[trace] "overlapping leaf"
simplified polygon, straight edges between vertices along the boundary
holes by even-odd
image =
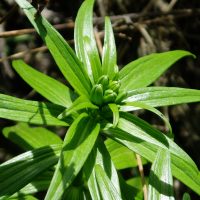
[[[19,6],[23,9],[25,13],[34,27],[35,29],[44,41],[55,60],[58,66],[65,77],[77,92],[82,95],[89,96],[89,93],[91,88],[90,81],[87,74],[85,69],[76,56],[74,52],[61,35],[48,23],[46,19],[39,15],[36,16],[36,10],[28,1],[24,0],[15,0]]]
[[[157,130],[152,127],[146,122],[130,114],[125,113],[121,113],[121,118],[119,119],[118,128],[113,128],[111,127],[104,130],[108,135],[120,143],[126,146],[130,149],[139,154],[148,160],[152,162],[154,161],[156,154],[158,149],[169,149],[171,155],[172,171],[173,175],[199,194],[200,194],[200,175],[199,171],[197,167],[191,158],[179,147],[170,139]]]
[[[170,154],[168,150],[158,149],[155,160],[151,168],[149,180],[148,195],[148,199],[167,200],[174,200],[173,193],[173,183],[171,169],[171,165]]]
[[[58,125],[67,126],[68,124],[67,123],[56,118],[63,110],[63,107],[61,107],[57,105],[49,103],[45,103],[36,101],[24,100],[6,95],[0,94],[0,118],[10,119],[11,120],[25,122],[36,124],[45,125]]]
[[[82,113],[73,123],[70,127],[66,135],[58,164],[46,196],[44,200],[54,200],[61,199],[66,189],[67,189],[79,172],[87,158],[92,149],[98,135],[100,127],[97,123],[86,114]]]
[[[0,199],[6,199],[13,194],[22,188],[26,185],[33,180],[34,176],[35,177],[42,172],[53,166],[58,161],[58,157],[60,153],[61,147],[61,145],[51,145],[27,152],[16,157],[0,165]]]
[[[93,30],[92,18],[93,16],[93,8],[94,0],[86,0],[88,1],[84,1],[79,10],[78,14],[76,18],[75,27],[75,31],[74,35],[75,41],[75,47],[77,55],[79,58],[83,63],[87,70],[87,71],[92,83],[96,83],[99,77],[101,76],[102,72],[100,60],[97,48]]]

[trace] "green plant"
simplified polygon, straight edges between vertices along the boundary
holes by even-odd
[[[45,200],[62,199],[113,199],[142,199],[142,188],[135,188],[138,179],[131,180],[127,183],[116,170],[138,166],[132,152],[137,153],[143,157],[143,163],[149,161],[153,163],[149,179],[149,189],[148,193],[149,199],[173,199],[173,188],[172,175],[177,178],[200,195],[200,178],[199,171],[192,159],[177,145],[172,141],[173,134],[169,123],[165,116],[154,107],[165,106],[200,101],[200,91],[191,89],[160,87],[147,87],[159,77],[165,70],[182,57],[193,56],[190,52],[180,50],[163,53],[148,55],[132,62],[119,71],[116,62],[116,52],[114,38],[110,21],[107,16],[105,20],[105,36],[102,63],[100,59],[93,34],[92,19],[92,12],[94,0],[85,0],[78,13],[75,25],[75,44],[76,54],[56,30],[41,16],[35,16],[36,10],[25,0],[16,0],[48,47],[58,66],[64,76],[74,89],[73,91],[65,85],[31,68],[21,60],[13,60],[13,67],[20,76],[33,88],[52,103],[23,100],[0,93],[0,117],[17,121],[40,125],[70,126],[63,141],[55,134],[44,128],[33,128],[24,123],[20,123],[15,126],[4,128],[3,134],[24,149],[28,151],[0,165],[0,199],[36,199],[31,195],[41,191],[47,191]],[[145,108],[162,118],[169,130],[167,136],[133,114],[127,112]],[[184,198],[190,198],[186,194]]]

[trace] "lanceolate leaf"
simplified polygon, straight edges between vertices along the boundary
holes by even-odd
[[[81,61],[82,61],[87,70],[92,82],[94,81],[96,83],[97,79],[101,76],[102,72],[100,60],[97,48],[93,30],[92,18],[93,16],[93,8],[94,0],[87,0],[83,2],[76,18],[75,27],[75,31],[74,35],[75,41],[75,47],[77,55]]]
[[[73,94],[69,89],[68,87],[54,79],[32,68],[25,63],[21,60],[15,60],[17,61],[13,61],[13,66],[14,68],[17,72],[30,86],[47,99],[53,103],[66,107],[67,107],[71,106],[72,102]]]
[[[57,119],[56,117],[62,112],[64,108],[60,106],[49,103],[45,103],[36,101],[24,100],[6,95],[0,94],[0,118],[4,118],[16,121],[26,122],[35,124],[52,125],[60,125],[65,126],[69,125],[65,122]]]
[[[123,68],[120,72],[119,77],[121,80],[121,89],[131,90],[142,87],[145,87],[149,85],[155,81],[159,76],[167,70],[170,66],[183,57],[188,56],[192,56],[194,55],[189,52],[181,50],[175,50],[175,51],[153,54],[140,58],[130,63]]]
[[[55,60],[58,66],[65,77],[73,87],[78,93],[84,95],[89,96],[89,92],[91,88],[90,81],[86,72],[82,65],[76,56],[74,52],[61,35],[48,23],[46,19],[39,15],[35,16],[37,11],[35,9],[28,1],[24,0],[15,0],[18,4],[24,11],[28,18],[35,28],[38,33],[41,37],[43,39]]]
[[[119,110],[118,105],[114,104],[109,104],[110,109],[112,110],[113,116],[113,125],[114,127],[118,125],[117,124],[119,120]]]
[[[129,91],[128,90],[127,97],[123,102],[138,102],[136,101],[142,102],[150,106],[155,107],[173,105],[177,104],[186,103],[196,102],[200,101],[200,91],[198,90],[182,88],[170,87],[148,87],[144,88],[141,88]]]
[[[98,165],[95,165],[95,173],[98,184],[99,189],[101,193],[102,199],[111,200],[120,200],[122,199],[118,193],[116,189],[110,180],[107,176],[105,172],[101,166],[101,165],[96,164]]]
[[[111,139],[107,139],[105,142],[106,148],[107,148],[112,160],[114,164],[117,169],[122,169],[134,167],[137,167],[137,161],[135,156],[133,152],[129,149],[123,145]],[[143,165],[147,163],[147,161],[146,160],[142,158],[142,161]]]
[[[116,48],[115,43],[114,36],[111,23],[109,18],[107,16],[105,19],[105,28],[104,45],[103,49],[102,66],[103,74],[108,75],[111,80],[112,80],[118,71],[117,63]]]
[[[148,199],[167,200],[174,200],[173,193],[173,182],[172,178],[171,167],[170,162],[171,162],[170,158],[170,154],[168,150],[159,149],[156,155],[155,161],[153,163],[150,173],[149,181],[148,194]]]
[[[130,114],[121,113],[121,118],[119,119],[118,128],[112,128],[112,127],[105,129],[104,132],[108,134],[108,136],[113,138],[118,142],[126,146],[130,149],[139,154],[148,160],[152,162],[154,161],[158,149],[169,149],[171,155],[172,171],[173,175],[195,191],[200,195],[200,174],[195,164],[189,156],[169,138],[157,130],[153,128],[146,122]]]
[[[4,136],[6,137],[13,142],[17,144],[21,147],[26,150],[30,150],[44,146],[46,146],[54,144],[62,144],[62,142],[61,138],[54,133],[50,131],[47,129],[40,127],[36,127],[32,128],[27,125],[29,124],[24,123],[20,123],[14,126],[4,128],[3,131]]]
[[[79,172],[87,158],[92,149],[98,135],[100,127],[95,121],[95,120],[90,118],[86,113],[82,113],[74,122],[69,129],[66,135],[58,164],[52,180],[49,189],[45,198],[45,200],[54,200],[61,199],[64,192],[74,179]]]
[[[44,147],[31,151],[29,151],[14,158],[0,165],[0,199],[6,199],[13,194],[32,181],[33,178],[42,172],[51,167],[58,161],[58,155],[60,154],[61,146],[62,145],[53,145]]]

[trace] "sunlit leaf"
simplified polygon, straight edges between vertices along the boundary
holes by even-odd
[[[96,43],[93,30],[92,18],[93,16],[93,8],[94,0],[86,0],[88,1],[84,1],[79,10],[77,17],[76,17],[74,34],[75,40],[75,47],[77,55],[84,65],[92,82],[96,83],[98,79],[101,75],[102,73],[100,60]]]
[[[148,199],[167,200],[174,200],[173,193],[173,182],[172,178],[171,167],[170,162],[171,162],[170,158],[170,154],[168,150],[159,149],[156,155],[156,157],[151,168],[149,179],[148,195]]]
[[[47,99],[53,103],[66,107],[67,107],[71,106],[72,102],[73,94],[68,87],[54,79],[34,69],[29,66],[24,62],[21,60],[15,60],[17,61],[13,61],[13,66],[14,68],[17,72],[30,86]]]
[[[146,104],[153,107],[166,106],[178,104],[185,103],[197,102],[200,101],[200,91],[198,90],[184,88],[168,87],[147,87],[145,88],[141,88],[129,91],[128,91],[127,96],[128,97],[122,101],[125,102],[136,102],[138,101]]]
[[[90,81],[86,72],[86,71],[81,63],[76,56],[74,52],[68,44],[64,39],[49,23],[47,20],[40,15],[35,16],[37,12],[36,10],[28,1],[24,0],[15,0],[18,5],[22,8],[27,16],[34,27],[35,29],[44,41],[55,60],[56,63],[61,71],[65,77],[77,92],[80,94],[88,96],[91,88]]]
[[[10,196],[19,190],[32,181],[32,179],[42,172],[51,167],[58,161],[58,157],[60,153],[61,149],[61,145],[52,145],[29,151],[11,159],[11,160],[7,161],[0,165],[0,199],[4,199]]]
[[[114,36],[111,23],[109,18],[107,16],[105,19],[105,29],[104,44],[103,51],[102,62],[102,66],[103,74],[108,75],[111,80],[113,79],[118,71],[117,63],[116,48],[115,43]]]
[[[142,87],[145,87],[149,85],[155,81],[161,75],[172,65],[177,61],[183,57],[188,56],[192,56],[194,55],[189,52],[181,50],[176,50],[174,51],[152,54],[138,59],[132,62],[127,65],[121,70],[119,74],[119,78],[121,81],[121,89],[131,90]]]
[[[53,104],[49,103],[45,103],[36,101],[24,100],[6,95],[2,94],[0,94],[0,118],[3,118],[12,120],[17,121],[26,122],[34,124],[53,125],[59,125],[66,126],[69,124],[56,118],[63,110],[64,108],[60,106]]]
[[[100,127],[95,120],[91,119],[86,113],[82,113],[73,123],[70,127],[66,135],[58,164],[46,196],[45,200],[49,199],[52,200],[61,198],[65,190],[72,182],[76,176],[79,172],[87,158],[92,149],[98,135]]]

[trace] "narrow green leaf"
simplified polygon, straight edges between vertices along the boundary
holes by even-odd
[[[119,119],[119,110],[118,105],[114,104],[108,104],[108,105],[111,110],[113,114],[113,126],[116,127],[118,123]]]
[[[79,172],[87,158],[92,149],[94,145],[100,129],[100,125],[96,123],[94,119],[91,119],[86,113],[82,113],[74,122],[69,129],[66,135],[63,146],[58,164],[45,199],[46,200],[54,200],[61,199],[64,192],[69,186]]]
[[[83,168],[90,192],[92,199],[101,199],[100,191],[99,191],[95,174],[95,165],[99,165],[102,167],[106,174],[109,179],[115,187],[119,195],[120,194],[121,194],[118,177],[118,175],[110,156],[105,146],[105,145],[101,139],[102,138],[98,138],[98,139],[95,146],[89,156]]]
[[[87,98],[83,96],[81,96],[77,98],[70,107],[63,112],[57,117],[60,119],[62,119],[80,110],[87,109],[98,109],[98,107],[96,105],[92,104],[90,100]]]
[[[128,102],[133,102],[138,101],[146,104],[153,107],[165,106],[179,104],[184,103],[199,102],[200,100],[200,91],[198,90],[182,88],[170,87],[148,87],[144,88],[141,88],[129,91],[128,90],[127,97],[123,102],[125,103]]]
[[[120,111],[132,111],[136,109],[141,108],[149,111],[152,112],[161,118],[165,124],[169,131],[169,136],[172,137],[173,137],[172,128],[169,122],[169,121],[165,115],[164,115],[158,110],[157,109],[142,102],[134,101],[136,102],[129,102],[124,105],[123,104],[120,108]]]
[[[67,107],[71,106],[72,102],[73,94],[69,89],[68,87],[54,79],[34,69],[27,65],[24,61],[20,60],[16,60],[12,63],[14,68],[17,72],[30,86],[47,99],[53,103],[66,107]]]
[[[137,167],[137,161],[135,156],[133,152],[129,149],[123,145],[119,143],[118,143],[111,139],[107,139],[105,142],[106,148],[107,148],[113,162],[115,166],[118,170],[123,169],[134,167]],[[147,163],[147,161],[146,160],[142,158],[142,161],[143,165]]]
[[[173,193],[173,183],[171,170],[170,159],[170,154],[168,150],[159,149],[156,155],[156,157],[151,168],[149,180],[148,195],[148,199],[165,200],[174,200]]]
[[[102,165],[97,164],[96,166],[95,164],[95,171],[96,177],[98,184],[99,189],[101,193],[102,199],[111,200],[120,200],[122,199],[118,193],[116,189],[110,180],[107,176],[105,172],[101,166]]]
[[[45,103],[36,101],[24,100],[6,95],[2,94],[0,94],[0,118],[3,118],[12,120],[17,121],[26,122],[34,124],[51,125],[65,126],[69,125],[67,123],[56,118],[63,110],[64,108],[60,106],[49,103]]]
[[[6,199],[32,181],[32,179],[42,172],[53,166],[58,160],[58,155],[60,154],[61,146],[62,145],[52,145],[29,151],[18,156],[13,158],[10,160],[0,165],[0,199]]]
[[[3,131],[4,136],[16,144],[21,147],[25,150],[30,150],[42,147],[42,146],[46,146],[54,144],[62,144],[62,142],[61,138],[54,133],[50,131],[47,129],[41,127],[37,127],[31,128],[28,124],[22,123],[20,123],[14,126],[4,128]]]
[[[105,19],[105,29],[104,44],[103,51],[102,62],[102,66],[103,74],[108,75],[111,80],[113,79],[118,71],[117,62],[117,56],[114,36],[111,23],[109,18],[107,16]]]
[[[78,58],[82,61],[84,65],[91,80],[91,82],[96,83],[98,79],[102,74],[101,64],[97,47],[94,35],[93,28],[92,20],[93,14],[93,10],[94,0],[87,0],[82,3],[82,4],[79,10],[77,17],[76,17],[74,34],[75,42],[75,47]]]
[[[44,41],[49,49],[57,64],[64,76],[78,93],[84,95],[89,96],[89,93],[91,89],[91,86],[90,81],[86,72],[86,71],[81,63],[76,56],[74,52],[68,44],[61,35],[57,32],[53,26],[48,23],[46,19],[45,19],[40,15],[35,16],[37,11],[36,10],[28,1],[24,0],[15,0],[18,5],[22,8],[32,24],[38,33]]]
[[[161,75],[172,65],[177,61],[183,57],[188,56],[195,56],[189,52],[181,50],[174,50],[176,51],[172,51],[161,53],[152,54],[138,59],[132,62],[127,65],[121,70],[119,74],[119,78],[121,81],[121,89],[130,90],[137,89],[135,88],[145,87],[149,85],[155,81]]]
[[[159,131],[155,129],[150,125],[146,122],[142,120],[137,117],[127,113],[121,113],[121,118],[119,119],[118,128],[112,128],[112,125],[108,126],[104,131],[110,137],[111,137],[118,142],[126,146],[133,151],[139,154],[148,160],[152,162],[154,161],[156,154],[158,149],[169,149],[171,154],[172,172],[175,177],[180,180],[189,187],[199,194],[200,194],[200,173],[197,167],[192,159],[177,145],[170,139]]]
[[[39,199],[35,197],[30,195],[23,195],[19,194],[18,197],[12,197],[7,199],[10,200],[37,200]]]

